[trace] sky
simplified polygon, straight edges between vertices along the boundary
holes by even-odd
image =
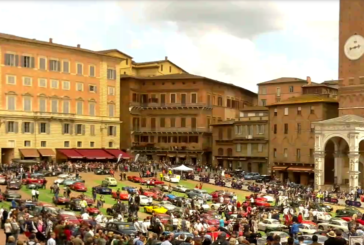
[[[76,46],[94,50],[117,49],[133,57],[134,61],[139,62],[165,59],[165,56],[191,74],[200,75],[224,82],[234,84],[256,92],[258,83],[282,77],[296,77],[304,79],[309,75],[314,83],[338,78],[338,40],[339,0],[276,1],[242,0],[237,1],[221,0],[204,1],[200,0],[126,1],[99,0],[85,1],[63,1],[41,0],[39,1],[0,1],[0,32],[30,38],[47,41],[52,37],[54,43]]]

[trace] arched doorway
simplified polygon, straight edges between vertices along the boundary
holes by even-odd
[[[330,186],[347,184],[348,160],[349,146],[345,139],[340,137],[336,136],[329,139],[326,143],[324,153],[324,184]]]

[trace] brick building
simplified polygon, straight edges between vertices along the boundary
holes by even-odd
[[[268,136],[269,132],[268,127],[268,108],[264,107],[254,106],[240,109],[240,116],[235,120],[230,120],[216,123],[212,125],[213,129],[212,133],[213,139],[213,157],[215,166],[220,166],[227,169],[241,169],[245,171],[252,172],[267,173],[268,165],[268,151],[269,153]]]
[[[145,77],[139,76],[121,76],[121,94],[120,107],[122,112],[119,119],[123,121],[122,132],[127,132],[121,136],[121,148],[151,159],[160,160],[169,160],[173,163],[185,161],[193,163],[200,162],[211,164],[212,154],[212,137],[210,125],[219,121],[228,120],[239,117],[240,109],[257,104],[257,94],[239,87],[199,76],[188,74],[166,75]]]

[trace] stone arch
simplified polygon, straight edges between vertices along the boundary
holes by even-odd
[[[325,136],[322,141],[322,149],[324,150],[326,146],[327,142],[335,138],[340,138],[344,140],[347,144],[347,145],[351,145],[349,143],[349,139],[346,134],[345,136],[342,132],[341,134],[339,133],[332,133],[332,134]]]

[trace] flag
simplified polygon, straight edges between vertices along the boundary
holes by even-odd
[[[119,154],[118,158],[117,163],[119,163],[122,157],[122,154]]]

